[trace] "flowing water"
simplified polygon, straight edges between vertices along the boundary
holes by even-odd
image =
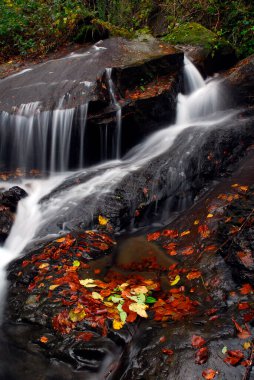
[[[185,58],[184,72],[187,91],[187,95],[179,94],[176,124],[163,129],[149,137],[142,143],[135,147],[121,160],[109,161],[91,168],[81,170],[85,174],[90,174],[87,181],[53,195],[45,203],[39,201],[75,173],[66,171],[69,153],[69,143],[71,138],[74,109],[61,109],[61,101],[57,110],[40,112],[38,103],[22,105],[15,116],[5,115],[8,126],[8,133],[1,129],[1,136],[6,140],[12,138],[15,142],[11,155],[14,162],[26,165],[32,152],[35,134],[40,134],[42,143],[40,147],[36,147],[41,168],[45,168],[48,159],[50,163],[51,176],[47,179],[39,180],[25,180],[19,185],[27,191],[29,196],[19,202],[16,219],[8,238],[0,253],[0,291],[2,300],[6,285],[5,266],[19,255],[41,227],[50,223],[55,216],[77,206],[79,202],[92,194],[95,200],[103,193],[109,192],[129,173],[136,171],[158,156],[169,150],[178,136],[185,130],[193,126],[204,130],[222,125],[233,116],[230,111],[214,113],[222,108],[220,98],[220,82],[213,80],[205,83],[196,68]],[[84,146],[82,141],[85,136],[85,123],[87,112],[87,104],[80,109],[82,124],[81,134],[82,138],[78,149],[82,158]],[[117,105],[110,73],[108,71],[109,85],[113,103]],[[117,158],[120,152],[120,138],[121,134],[120,109],[118,109],[119,114]],[[47,146],[46,137],[48,133],[52,133],[51,146]],[[186,138],[182,150],[187,151],[191,148]],[[3,153],[5,143],[1,143],[1,153],[4,157],[8,152]],[[85,164],[80,157],[79,164],[80,168]],[[49,131],[49,119],[52,119],[52,127]],[[59,168],[63,173],[54,173]],[[25,129],[25,134],[20,132],[21,128]],[[195,145],[198,141],[191,141]]]

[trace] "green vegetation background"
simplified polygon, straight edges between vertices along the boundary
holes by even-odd
[[[14,56],[35,57],[42,56],[70,41],[82,42],[90,40],[95,40],[108,35],[117,35],[131,37],[146,33],[154,33],[155,24],[163,26],[159,34],[163,39],[172,43],[181,43],[190,42],[200,44],[200,33],[197,39],[195,28],[195,23],[199,23],[213,32],[211,37],[217,44],[220,39],[226,39],[235,47],[240,58],[247,56],[254,53],[254,0],[240,0],[236,1],[228,0],[166,0],[162,1],[156,0],[1,0],[0,5],[0,60],[5,61]],[[209,38],[207,34],[203,33],[204,39]]]

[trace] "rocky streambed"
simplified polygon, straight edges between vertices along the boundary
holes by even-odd
[[[245,108],[235,113],[233,118],[221,119],[210,128],[201,128],[196,123],[179,133],[169,147],[159,154],[153,156],[154,145],[148,145],[147,153],[152,158],[139,165],[138,158],[130,163],[134,166],[129,170],[131,154],[125,156],[120,167],[118,162],[80,171],[65,179],[40,201],[42,216],[51,201],[56,210],[37,231],[35,240],[26,247],[21,256],[8,267],[8,295],[0,338],[0,374],[3,379],[98,379],[251,379],[253,354],[253,263],[252,240],[254,191],[253,186],[253,99],[246,94],[253,86],[250,82],[251,58],[237,66],[224,76],[226,85],[242,97]],[[162,111],[155,112],[157,103],[161,106],[162,94],[173,107],[168,113],[170,121],[176,111],[176,94],[182,86],[181,53],[177,53],[178,71],[174,74],[175,66],[167,75],[160,66],[160,78],[137,84],[154,64],[154,57],[140,66],[112,70],[112,75],[119,91],[119,102],[123,101],[123,131],[134,145],[130,126],[135,131],[144,126],[135,143],[148,133],[152,112],[158,126],[165,117]],[[117,180],[113,186],[106,188],[106,179],[111,170]],[[169,87],[165,76],[174,80],[178,87]],[[165,135],[163,131],[157,138],[157,144],[162,145]],[[58,199],[66,200],[63,207],[58,208]],[[102,120],[98,108],[94,120]],[[82,198],[88,187],[92,194]],[[99,80],[103,93],[105,81]],[[147,119],[139,118],[140,109]],[[104,181],[92,182],[96,176]],[[143,145],[139,145],[133,150],[140,151]],[[71,195],[61,199],[66,192]]]

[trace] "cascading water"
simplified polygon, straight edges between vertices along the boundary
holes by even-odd
[[[121,134],[122,114],[122,110],[120,105],[118,101],[117,101],[114,84],[112,80],[112,68],[107,68],[106,71],[107,78],[108,82],[110,97],[112,103],[116,109],[116,151],[114,155],[116,158],[120,158],[121,154]]]
[[[122,160],[111,161],[83,171],[84,175],[89,173],[87,181],[69,189],[63,190],[55,195],[51,195],[49,199],[41,204],[40,200],[65,180],[74,174],[72,173],[64,173],[60,175],[56,175],[44,180],[32,180],[21,184],[27,191],[30,196],[20,201],[15,222],[12,228],[10,235],[0,253],[0,272],[1,276],[0,293],[4,294],[5,284],[5,268],[7,264],[18,256],[27,244],[32,240],[35,233],[41,226],[46,225],[58,214],[64,215],[65,210],[77,207],[79,201],[84,199],[92,194],[95,200],[103,193],[109,192],[115,186],[129,173],[136,171],[156,157],[169,150],[176,139],[183,131],[193,125],[198,128],[208,128],[215,125],[219,125],[231,117],[230,113],[225,114],[215,117],[214,112],[218,103],[211,104],[214,94],[218,95],[219,83],[212,81],[206,84],[192,64],[185,58],[185,75],[190,93],[186,95],[179,95],[179,102],[177,110],[177,121],[174,125],[155,133],[129,152]],[[62,147],[60,132],[64,134],[64,142],[69,141],[71,133],[71,121],[73,117],[73,110],[58,110],[53,112],[54,121],[52,130],[51,155],[60,160],[61,169],[65,170],[68,153],[68,144]],[[30,124],[35,123],[40,134],[49,133],[47,121],[52,115],[38,112],[38,105],[22,106],[20,118],[16,113],[12,122],[12,115],[5,116],[16,127],[14,136],[19,134],[18,127],[26,129],[26,149],[30,150],[35,133]],[[15,146],[15,154],[19,156],[21,147]],[[64,148],[64,155],[58,151],[57,146]],[[182,150],[188,151],[188,139]],[[84,116],[88,113],[85,105],[82,111]],[[200,104],[206,105],[208,102],[212,107],[201,107]],[[42,150],[46,151],[48,147],[45,142]],[[79,149],[81,154],[83,150],[83,146],[81,142]],[[40,127],[45,120],[43,132]],[[30,156],[24,152],[26,161]],[[51,164],[51,170],[55,171],[55,166]],[[214,92],[211,99],[211,86]],[[114,98],[112,88],[111,97]],[[5,133],[2,127],[1,134]],[[6,139],[10,137],[6,135]]]
[[[21,104],[15,112],[10,114],[6,112],[0,113],[0,165],[6,169],[14,169],[18,167],[24,169],[38,169],[44,172],[48,170],[52,172],[59,171],[67,171],[69,168],[71,147],[75,142],[72,142],[74,119],[78,112],[80,121],[78,124],[80,138],[79,139],[79,147],[76,147],[76,140],[74,149],[78,149],[79,155],[77,167],[83,167],[84,159],[84,143],[88,104],[81,105],[79,108],[63,108],[63,99],[61,99],[56,109],[47,111],[41,111],[41,106],[39,102],[25,104]]]

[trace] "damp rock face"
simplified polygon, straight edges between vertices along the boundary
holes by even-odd
[[[0,194],[0,242],[4,244],[4,242],[8,236],[15,218],[15,214],[17,209],[18,203],[21,199],[27,196],[27,194],[24,190],[17,186],[15,186]]]
[[[250,55],[252,56],[246,58],[241,61],[235,66],[228,71],[225,75],[225,81],[228,85],[231,90],[235,95],[235,100],[238,105],[247,106],[254,106],[253,90],[254,92],[254,55]]]

